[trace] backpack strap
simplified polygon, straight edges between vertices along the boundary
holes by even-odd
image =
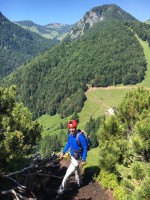
[[[84,135],[84,136],[87,140],[88,137],[86,132],[84,131],[82,131],[79,129],[77,134],[76,137],[77,144],[82,148],[82,146],[80,142],[79,137],[81,134]]]
[[[78,132],[76,136],[76,140],[78,145],[82,148],[79,138],[80,135],[83,134],[82,132],[78,130]]]
[[[81,131],[77,133],[76,140],[78,144],[81,148],[82,150],[82,148],[79,138],[80,135],[83,134],[86,140],[87,146],[88,151],[90,148],[91,150],[92,143],[90,139],[85,131],[77,130],[79,131]]]

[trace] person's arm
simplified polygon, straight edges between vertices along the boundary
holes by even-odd
[[[70,147],[70,145],[69,140],[63,150],[63,154],[65,154],[68,150]]]

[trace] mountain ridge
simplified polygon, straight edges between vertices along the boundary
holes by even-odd
[[[32,21],[28,20],[23,20],[25,21],[15,21],[15,23],[20,25],[22,27],[26,29],[36,33],[45,38],[50,39],[54,39],[54,38],[59,40],[61,41],[66,35],[73,25],[70,25],[58,23],[54,22],[56,23],[50,23],[46,25],[41,25],[37,24]]]

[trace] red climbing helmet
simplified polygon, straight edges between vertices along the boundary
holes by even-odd
[[[73,120],[69,121],[67,127],[68,125],[69,130],[71,128],[76,128],[77,126],[77,121],[76,120]]]

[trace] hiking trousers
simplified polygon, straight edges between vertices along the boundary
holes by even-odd
[[[75,173],[75,177],[76,181],[79,186],[81,185],[81,175],[79,167],[79,163],[78,160],[76,160],[72,155],[71,158],[71,162],[68,168],[61,184],[59,188],[57,193],[59,194],[63,194],[66,189],[67,189],[70,177],[73,173]]]

